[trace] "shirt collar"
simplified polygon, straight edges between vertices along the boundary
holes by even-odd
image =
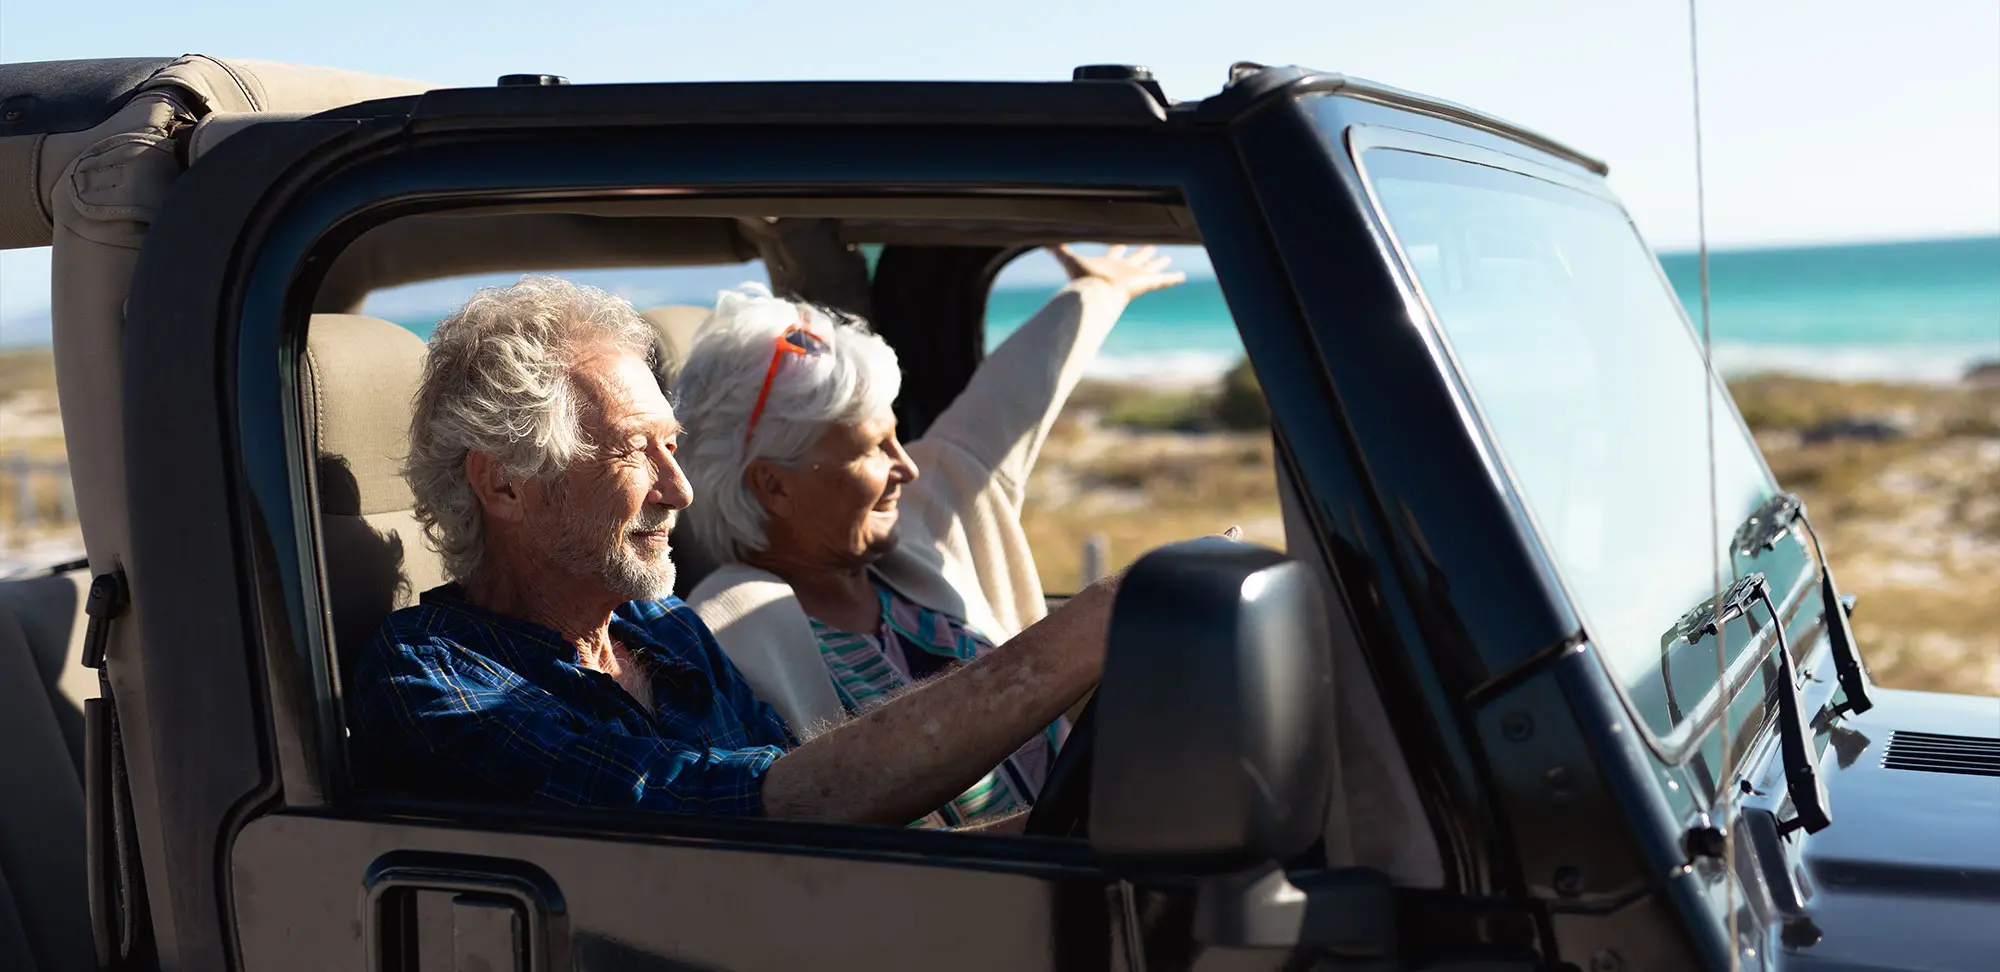
[[[423,604],[457,612],[503,629],[550,650],[556,658],[573,666],[581,666],[581,656],[574,644],[554,630],[527,620],[493,611],[467,600],[462,584],[452,582],[425,591],[420,599]],[[644,653],[658,664],[675,669],[688,667],[687,663],[673,652],[666,650],[645,627],[631,620],[638,602],[627,602],[615,610],[610,620],[610,632],[630,650]]]
[[[421,597],[421,603],[465,615],[478,621],[500,628],[521,639],[548,649],[560,660],[573,665],[580,665],[580,655],[575,645],[550,628],[521,618],[496,612],[470,601],[460,583],[452,582],[425,591]]]

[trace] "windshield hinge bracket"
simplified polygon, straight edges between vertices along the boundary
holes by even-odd
[[[1831,654],[1844,699],[1835,709],[1835,714],[1843,712],[1859,714],[1871,708],[1870,684],[1856,648],[1848,616],[1850,608],[1838,589],[1819,538],[1806,513],[1803,500],[1795,493],[1779,492],[1764,503],[1741,525],[1732,544],[1739,553],[1748,554],[1773,549],[1778,541],[1796,525],[1803,526],[1819,565],[1819,582],[1823,619],[1827,631]]]

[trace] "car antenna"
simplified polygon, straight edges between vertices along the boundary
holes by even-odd
[[[1705,213],[1705,185],[1702,133],[1697,0],[1688,0],[1689,47],[1695,174],[1698,259],[1702,343],[1708,496],[1711,527],[1707,541],[1711,544],[1716,609],[1720,612],[1725,591],[1722,551],[1720,547],[1720,521],[1716,455],[1714,403],[1717,379],[1713,363],[1710,280]],[[1723,867],[1734,870],[1734,830],[1730,807],[1735,787],[1729,783],[1730,727],[1726,640],[1726,625],[1717,621],[1715,650],[1721,706],[1718,722],[1724,773],[1715,797],[1721,811],[1718,821],[1722,831]],[[1739,972],[1741,967],[1735,884],[1725,873],[1724,881],[1727,934],[1725,945],[1728,972]],[[1774,612],[1774,622],[1782,633],[1783,621]]]

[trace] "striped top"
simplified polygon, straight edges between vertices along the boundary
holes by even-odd
[[[881,605],[882,627],[875,633],[849,633],[809,618],[819,650],[843,707],[850,715],[866,709],[901,689],[993,649],[992,643],[983,635],[961,621],[911,602],[877,580],[874,586]],[[983,817],[1004,816],[1031,808],[1068,726],[1061,718],[952,801],[910,827],[955,827]]]

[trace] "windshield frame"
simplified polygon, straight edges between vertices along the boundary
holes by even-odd
[[[1385,149],[1416,154],[1465,165],[1489,167],[1582,193],[1626,213],[1624,206],[1601,180],[1589,180],[1530,158],[1442,137],[1379,124],[1349,124],[1339,132],[1320,127],[1330,147],[1346,152],[1358,176],[1369,208],[1395,258],[1395,268],[1423,311],[1423,320],[1414,322],[1449,381],[1459,409],[1488,464],[1548,564],[1561,595],[1582,624],[1586,644],[1593,629],[1589,612],[1572,585],[1493,431],[1493,426],[1472,390],[1457,353],[1377,191],[1366,157],[1371,150]],[[1733,652],[1722,678],[1688,708],[1685,718],[1665,734],[1655,730],[1600,648],[1590,652],[1646,745],[1660,761],[1678,766],[1695,753],[1704,737],[1755,676],[1778,643],[1778,628],[1790,629],[1807,604],[1818,564],[1809,557],[1803,570],[1789,583],[1775,582],[1779,621],[1758,627],[1747,645]],[[1749,440],[1759,468],[1772,484],[1777,480],[1711,364],[1708,377],[1728,407],[1715,414],[1715,435],[1738,434]],[[1691,342],[1700,349],[1700,338],[1651,247],[1641,240],[1663,295],[1670,298]],[[1809,646],[1819,641],[1822,620],[1800,644]],[[1718,779],[1739,763],[1726,753]],[[1746,721],[1765,721],[1754,713]]]

